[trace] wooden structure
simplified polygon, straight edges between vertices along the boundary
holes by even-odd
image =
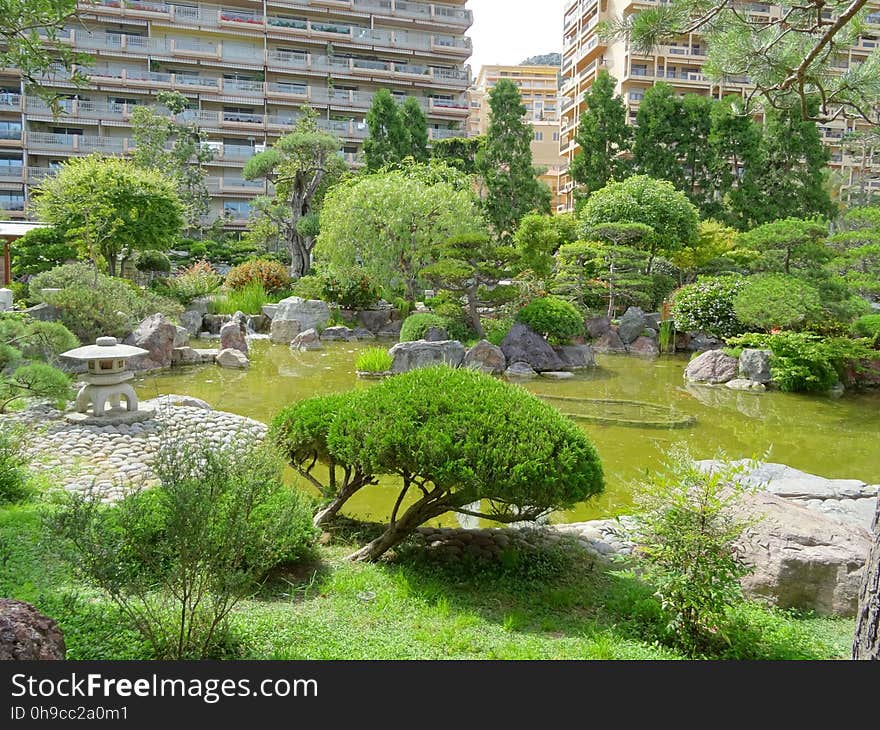
[[[4,287],[12,281],[10,244],[23,236],[28,232],[36,228],[45,227],[45,224],[40,223],[13,221],[0,221],[0,242],[2,242],[2,258],[0,258],[0,287]]]

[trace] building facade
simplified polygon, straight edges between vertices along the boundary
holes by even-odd
[[[61,116],[55,116],[41,99],[26,95],[14,71],[0,72],[0,209],[13,217],[27,217],[31,187],[70,156],[94,153],[125,154],[132,149],[130,119],[135,106],[154,103],[157,92],[175,90],[187,96],[191,108],[182,115],[198,124],[208,136],[215,157],[207,166],[207,182],[216,215],[224,214],[231,227],[245,227],[252,197],[266,192],[264,183],[243,180],[241,173],[246,160],[292,128],[304,103],[317,110],[321,126],[341,137],[345,159],[355,166],[367,131],[365,117],[375,91],[384,87],[400,100],[413,95],[426,111],[431,139],[465,135],[468,112],[470,39],[465,35],[473,19],[463,0],[446,0],[436,3],[405,0],[229,0],[225,2],[165,2],[161,0],[96,0],[81,4],[78,20],[62,32],[63,41],[94,59],[85,72],[90,82],[88,88],[74,88],[60,73],[44,81],[63,95]]]
[[[527,120],[533,129],[532,152],[534,164],[546,170],[540,178],[552,189],[554,210],[562,202],[558,197],[558,186],[560,173],[565,163],[564,158],[560,155],[559,70],[556,66],[516,66],[492,65],[481,67],[474,86],[468,92],[470,111],[468,122],[468,136],[477,136],[485,133],[488,129],[490,117],[489,92],[502,79],[510,80],[518,86],[527,114]]]
[[[718,98],[733,94],[742,94],[751,89],[748,78],[731,78],[722,83],[711,82],[702,72],[707,50],[706,42],[697,34],[682,36],[674,42],[656,47],[654,54],[638,54],[623,40],[608,42],[599,36],[598,27],[601,21],[629,15],[665,4],[663,0],[570,0],[564,10],[561,104],[561,136],[560,153],[566,161],[559,183],[561,200],[558,210],[572,210],[574,185],[567,173],[567,167],[579,150],[575,141],[580,115],[584,110],[583,97],[601,69],[606,69],[618,82],[617,90],[627,105],[629,122],[634,124],[640,101],[648,88],[659,82],[669,83],[680,93],[695,93]],[[823,139],[831,148],[831,166],[841,190],[865,183],[880,194],[880,158],[868,163],[869,168],[863,181],[864,159],[858,154],[851,154],[841,142],[846,134],[856,129],[856,121],[840,119],[819,126]],[[880,43],[880,2],[872,2],[875,11],[868,17],[872,30],[836,62],[842,70],[859,63]],[[756,18],[779,18],[781,11],[778,5],[751,3],[747,12]]]

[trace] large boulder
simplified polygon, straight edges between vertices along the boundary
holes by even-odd
[[[858,525],[844,523],[790,501],[769,493],[746,494],[731,510],[732,515],[753,521],[738,542],[738,553],[753,571],[742,579],[743,591],[750,597],[763,599],[781,608],[812,610],[821,615],[852,616],[856,614],[860,588],[871,543],[870,534]]]
[[[644,311],[638,307],[629,307],[619,321],[618,328],[618,333],[624,344],[629,345],[637,339],[648,326],[646,320]]]
[[[245,316],[238,311],[230,321],[223,325],[220,330],[220,349],[236,349],[247,355],[249,350],[247,340],[247,321]]]
[[[857,363],[851,363],[846,365],[841,376],[841,380],[846,387],[876,387],[880,386],[880,359],[873,360],[862,360]]]
[[[771,351],[755,349],[743,349],[739,359],[739,378],[745,379],[766,385],[772,381],[770,365]]]
[[[271,320],[269,335],[270,341],[274,343],[285,344],[289,344],[302,331],[299,322],[295,320],[281,320],[276,318]]]
[[[610,329],[592,343],[593,351],[600,353],[623,353],[627,352],[627,348],[615,328]]]
[[[255,333],[260,333],[264,334],[268,332],[271,321],[269,317],[261,313],[257,315],[246,315],[246,325],[249,331]]]
[[[308,300],[298,297],[289,297],[279,302],[273,317],[273,324],[277,321],[295,321],[299,323],[300,331],[305,331],[309,329],[323,329],[329,321],[331,314],[327,303],[319,300]]]
[[[656,336],[638,336],[629,346],[629,352],[640,355],[650,357],[659,356],[660,353],[658,340]]]
[[[248,357],[238,349],[229,348],[227,349],[222,349],[216,356],[215,360],[218,365],[225,368],[247,368],[250,364]]]
[[[564,364],[559,356],[541,335],[537,333],[523,323],[515,323],[500,345],[508,363],[524,362],[537,372],[546,371],[556,371],[564,368]]]
[[[202,324],[203,330],[213,335],[219,335],[221,327],[233,318],[229,315],[225,314],[221,315],[215,314],[204,315]]]
[[[378,334],[382,330],[391,323],[393,310],[389,308],[384,309],[364,310],[357,312],[356,319],[359,325],[370,331],[374,334]]]
[[[496,374],[503,373],[506,367],[506,358],[501,348],[483,339],[468,349],[464,357],[463,366],[481,371],[488,374]]]
[[[181,326],[176,326],[176,333],[174,343],[174,348],[184,347],[188,345],[189,339],[189,333],[186,328]]]
[[[54,620],[38,612],[34,606],[18,600],[2,598],[0,602],[0,661],[21,660],[65,660],[66,648],[62,632]]]
[[[689,363],[685,370],[685,377],[688,381],[715,384],[725,383],[737,377],[738,367],[738,360],[720,350],[710,350],[699,355]]]
[[[0,288],[0,312],[8,311],[13,309],[13,291],[10,289]]]
[[[586,320],[585,327],[587,333],[591,339],[598,339],[607,333],[611,328],[611,320],[607,317],[602,316],[589,319]]]
[[[596,366],[594,353],[590,345],[564,345],[553,347],[554,351],[562,362],[565,369],[580,369]]]
[[[443,326],[432,325],[426,329],[423,339],[430,342],[446,341],[450,339],[447,331]]]
[[[187,346],[185,347],[177,347],[172,352],[172,365],[183,365],[200,364],[202,361],[198,351],[193,348]]]
[[[132,370],[149,370],[169,367],[172,362],[172,356],[177,336],[177,326],[163,314],[157,313],[146,318],[138,326],[125,340],[125,344],[131,345],[145,349],[148,353],[130,358],[127,362],[127,367]]]
[[[189,336],[197,336],[202,330],[202,325],[204,316],[201,312],[193,310],[185,310],[180,317],[180,323],[186,330]]]
[[[461,365],[465,356],[465,349],[461,342],[452,340],[433,342],[419,340],[411,342],[399,343],[393,346],[388,353],[394,358],[390,371],[396,374],[440,364],[445,364],[455,368]]]
[[[331,341],[337,340],[344,341],[348,341],[356,339],[354,331],[348,327],[344,326],[334,326],[332,327],[328,327],[320,333],[320,340]]]
[[[297,335],[290,343],[291,350],[303,351],[316,350],[323,348],[318,332],[313,327]]]
[[[375,334],[376,336],[382,338],[399,339],[403,322],[402,320],[393,320],[393,319]]]
[[[514,362],[505,371],[506,378],[519,379],[535,378],[539,374],[527,364],[523,362]]]

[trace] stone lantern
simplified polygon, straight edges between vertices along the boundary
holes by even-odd
[[[144,349],[118,343],[116,337],[99,337],[93,345],[84,346],[62,353],[61,357],[87,362],[87,370],[84,376],[85,384],[78,393],[75,404],[75,413],[69,414],[68,419],[79,423],[98,424],[130,423],[150,419],[152,411],[140,410],[137,395],[129,382],[135,374],[125,370],[126,360],[133,356],[148,353]],[[125,408],[121,405],[125,399]]]

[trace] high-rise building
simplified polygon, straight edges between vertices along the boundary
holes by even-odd
[[[545,171],[540,178],[550,187],[553,194],[553,204],[554,208],[562,202],[557,198],[559,175],[565,162],[559,152],[559,68],[555,66],[517,66],[491,65],[482,67],[473,86],[469,92],[470,116],[468,122],[468,137],[483,134],[488,130],[491,113],[489,105],[489,92],[502,79],[509,80],[518,86],[527,114],[526,119],[533,129],[532,151],[533,163]]]
[[[674,42],[658,46],[652,54],[639,54],[625,40],[605,41],[598,32],[600,21],[629,15],[665,4],[667,0],[570,0],[564,9],[561,105],[561,154],[569,165],[579,149],[575,141],[580,114],[584,111],[584,95],[601,69],[606,69],[618,82],[617,90],[626,102],[629,122],[634,124],[640,101],[648,88],[659,82],[669,83],[680,93],[695,93],[718,98],[733,94],[742,94],[750,89],[749,78],[731,78],[722,83],[711,82],[702,72],[707,50],[707,43],[697,34],[681,36]],[[841,142],[846,133],[856,129],[857,121],[842,118],[819,126],[823,139],[831,148],[831,165],[841,189],[858,185],[865,166],[860,156],[849,154]],[[842,70],[861,63],[880,41],[880,2],[875,1],[868,4],[875,9],[868,17],[871,30],[835,62]],[[780,18],[781,8],[772,4],[752,3],[746,8],[749,15],[759,19]],[[565,170],[560,177],[560,210],[570,210],[573,205],[573,183]],[[866,184],[880,193],[880,159],[876,159],[867,174]]]
[[[157,92],[171,89],[187,95],[191,108],[182,115],[205,130],[215,154],[206,171],[216,214],[225,213],[232,227],[244,227],[252,197],[265,192],[264,183],[242,180],[242,168],[247,159],[292,128],[304,103],[318,110],[321,126],[341,137],[345,159],[356,165],[367,131],[365,117],[375,90],[385,87],[401,101],[409,95],[419,100],[427,115],[431,140],[464,135],[468,112],[470,39],[465,35],[473,20],[464,0],[446,0],[436,3],[405,0],[228,0],[224,2],[165,2],[161,0],[96,0],[81,4],[78,19],[60,34],[64,42],[94,58],[86,70],[90,86],[77,89],[58,74],[44,82],[64,95],[59,117],[39,98],[26,95],[14,71],[0,72],[0,209],[14,217],[26,217],[31,186],[71,156],[93,153],[124,154],[132,149],[130,117],[135,106],[154,103]]]

